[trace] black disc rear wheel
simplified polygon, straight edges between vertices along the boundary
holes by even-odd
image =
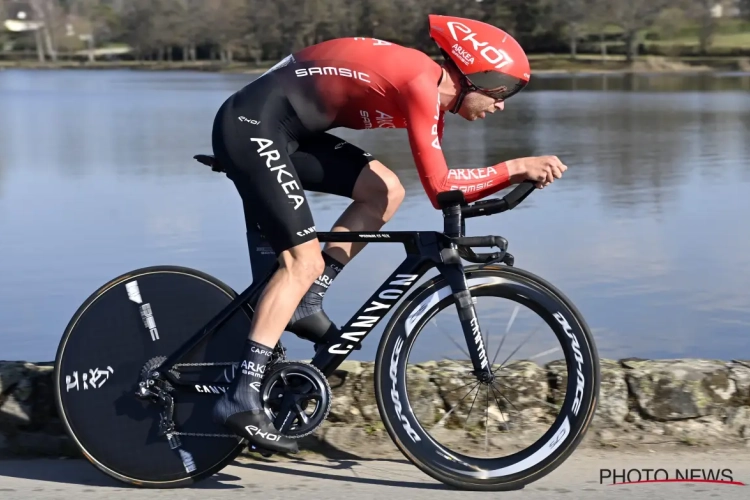
[[[224,283],[202,272],[178,266],[157,266],[137,270],[114,279],[92,294],[78,310],[67,326],[57,352],[55,364],[55,395],[58,412],[69,435],[87,458],[102,471],[123,482],[148,487],[176,487],[190,484],[213,474],[237,456],[244,445],[244,441],[210,419],[212,407],[221,391],[212,389],[206,382],[229,382],[233,375],[233,366],[250,330],[252,310],[245,305],[179,363],[218,363],[218,366],[189,366],[180,370],[180,380],[202,382],[202,389],[194,392],[172,391],[175,405],[174,420],[182,446],[173,450],[165,437],[159,435],[159,419],[163,405],[136,397],[140,377],[145,367],[160,363],[236,297],[235,292]]]

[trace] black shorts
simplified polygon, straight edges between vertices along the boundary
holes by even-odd
[[[221,107],[215,118],[212,135],[213,150],[217,159],[235,185],[242,199],[247,227],[249,231],[258,227],[268,240],[276,254],[317,237],[316,227],[304,190],[332,194],[350,198],[361,171],[374,157],[361,149],[329,133],[322,131],[315,132],[306,128],[287,98],[268,75],[249,85],[229,98]]]

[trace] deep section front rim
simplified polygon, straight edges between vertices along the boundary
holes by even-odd
[[[564,295],[549,284],[530,273],[513,268],[489,266],[484,270],[467,271],[467,282],[473,294],[493,295],[501,287],[524,296],[555,333],[563,348],[568,373],[578,374],[580,359],[583,379],[583,391],[579,390],[579,376],[568,377],[566,396],[559,416],[545,434],[529,447],[502,459],[479,460],[447,449],[431,437],[420,424],[408,402],[406,368],[409,351],[418,333],[432,314],[444,307],[453,307],[449,286],[439,277],[427,283],[395,312],[383,336],[376,361],[376,388],[379,409],[387,430],[401,451],[419,468],[436,479],[462,488],[484,490],[512,489],[546,475],[559,465],[575,448],[585,432],[595,409],[599,383],[598,356],[587,326],[577,310]]]

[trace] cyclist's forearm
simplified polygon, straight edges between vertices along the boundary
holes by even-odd
[[[518,159],[512,159],[504,162],[508,170],[508,175],[511,183],[516,183],[520,181],[526,172],[523,163]]]
[[[431,199],[435,199],[438,193],[451,190],[461,190],[464,194],[466,201],[471,202],[478,200],[503,189],[511,185],[510,169],[505,161],[491,166],[478,168],[447,169],[445,173],[439,178],[433,177],[429,183],[429,190],[428,195]]]

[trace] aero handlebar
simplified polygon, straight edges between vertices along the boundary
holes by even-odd
[[[461,213],[464,218],[468,218],[480,216],[490,215],[503,212],[514,208],[524,200],[535,188],[535,181],[524,181],[504,197],[499,199],[479,201],[467,206],[461,206]]]
[[[488,200],[481,200],[469,205],[464,202],[463,191],[447,191],[438,195],[438,200],[444,210],[445,232],[458,247],[458,253],[462,258],[471,262],[482,263],[503,262],[509,265],[513,265],[514,257],[507,252],[508,241],[504,238],[499,236],[462,236],[463,219],[500,213],[514,208],[524,200],[535,188],[535,181],[526,181],[521,183],[503,198]],[[490,253],[475,253],[470,247],[497,247],[501,251]]]

